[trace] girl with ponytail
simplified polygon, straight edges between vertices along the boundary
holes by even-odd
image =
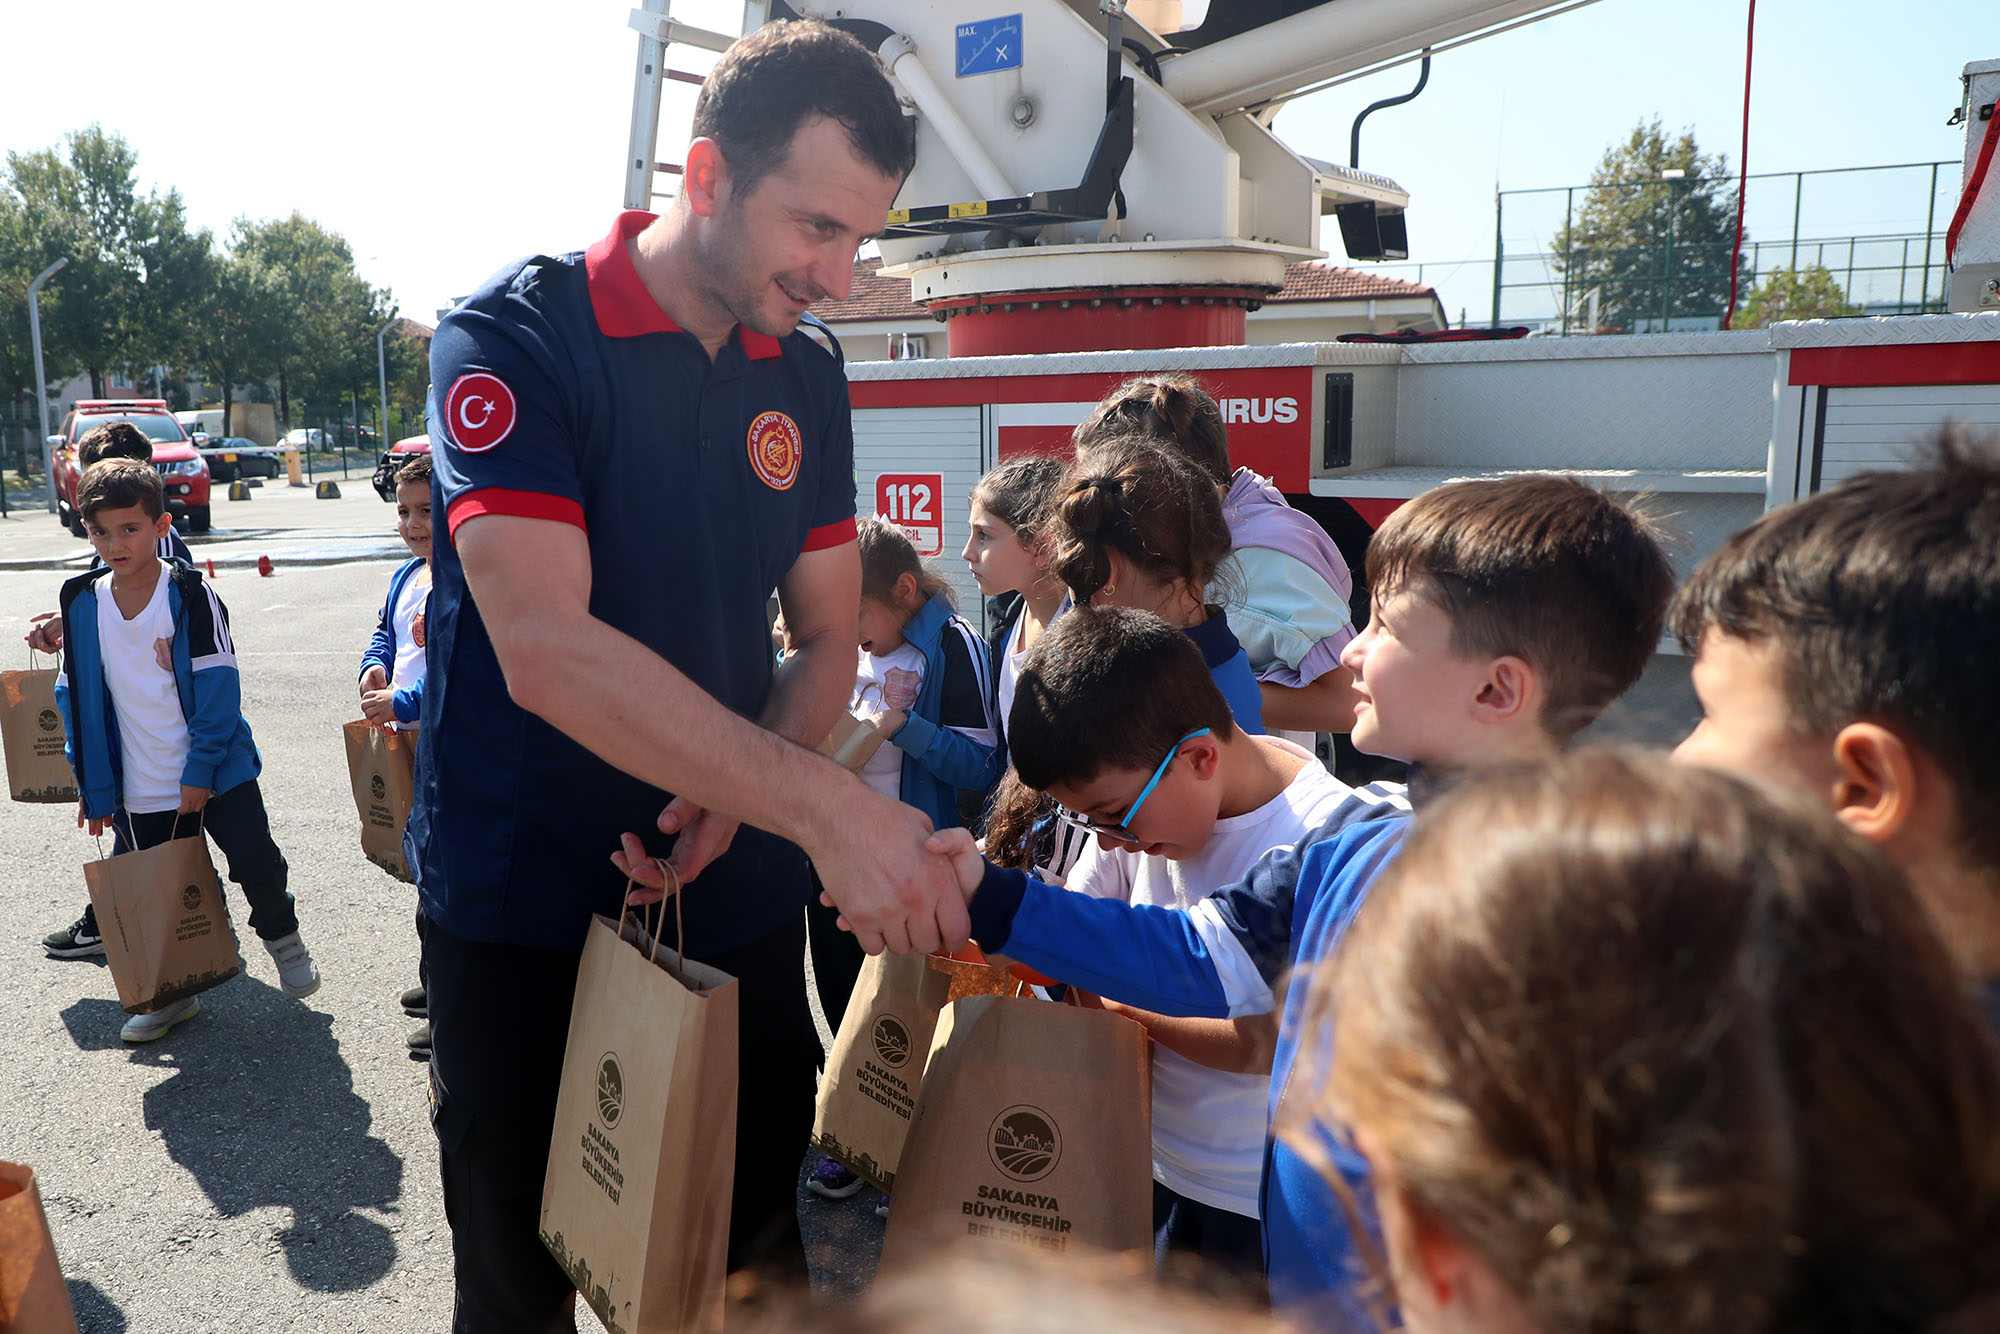
[[[1188,634],[1200,648],[1239,728],[1253,736],[1264,733],[1261,698],[1247,655],[1234,634],[1222,606],[1208,599],[1230,551],[1230,538],[1215,485],[1187,458],[1129,430],[1081,447],[1055,501],[1053,570],[1079,603],[1122,606],[1151,612]]]
[[[1264,723],[1272,732],[1310,748],[1317,732],[1345,733],[1353,729],[1355,700],[1348,671],[1339,664],[1339,652],[1356,633],[1350,605],[1354,580],[1337,545],[1312,517],[1293,509],[1273,484],[1246,468],[1232,468],[1227,433],[1219,405],[1195,377],[1182,373],[1165,373],[1129,380],[1106,397],[1074,435],[1079,450],[1113,436],[1136,432],[1186,456],[1218,489],[1233,551],[1209,600],[1227,603],[1231,623],[1258,682]]]

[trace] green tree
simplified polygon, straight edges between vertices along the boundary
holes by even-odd
[[[102,394],[108,370],[127,363],[137,320],[144,271],[139,244],[152,225],[136,183],[136,156],[122,138],[94,126],[67,136],[65,152],[54,148],[8,154],[7,184],[20,205],[31,254],[39,267],[65,256],[71,261],[60,277],[62,300],[52,303],[44,315],[44,342],[52,363],[69,363],[90,373],[93,393]]]
[[[283,318],[276,281],[256,255],[244,248],[240,240],[249,223],[239,220],[232,249],[214,264],[214,281],[198,305],[189,365],[210,385],[220,387],[224,417],[224,432],[228,433],[237,385],[265,381],[275,374],[276,363],[271,350],[280,333]]]
[[[135,249],[143,277],[133,304],[125,360],[130,364],[185,368],[193,364],[202,322],[217,287],[222,259],[208,229],[189,230],[184,207],[177,190],[145,199],[136,213]]]
[[[368,285],[357,272],[346,240],[296,212],[288,218],[241,224],[236,251],[255,260],[270,277],[277,313],[269,349],[278,386],[280,419],[290,424],[292,395],[325,408],[370,384],[374,377],[374,333],[388,317],[389,294]]]
[[[430,337],[419,332],[413,322],[406,320],[390,331],[385,344],[390,412],[401,419],[414,422],[426,412],[430,382],[429,361]],[[385,424],[385,430],[397,429]]]
[[[1669,322],[1697,319],[1719,323],[1728,301],[1737,194],[1726,155],[1703,155],[1690,132],[1670,139],[1657,118],[1637,125],[1625,141],[1607,149],[1591,177],[1591,186],[1573,222],[1557,235],[1553,264],[1562,276],[1566,310],[1595,309],[1597,328],[1632,330],[1669,328]]]
[[[1783,267],[1772,269],[1745,299],[1742,312],[1734,322],[1737,327],[1764,327],[1780,321],[1835,318],[1862,314],[1861,308],[1851,303],[1832,273],[1823,265],[1815,264],[1798,271]]]

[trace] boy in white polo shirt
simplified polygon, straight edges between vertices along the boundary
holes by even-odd
[[[67,582],[62,588],[63,664],[55,692],[81,797],[77,821],[94,835],[113,829],[114,855],[203,829],[227,856],[229,873],[251,904],[249,924],[272,954],[285,993],[302,999],[319,988],[320,974],[300,938],[284,857],[272,840],[258,783],[261,761],[240,707],[240,683],[225,608],[187,563],[160,561],[155,548],[170,525],[158,472],[134,460],[112,459],[88,468],[79,484],[77,505],[103,566]],[[128,1042],[152,1041],[200,1009],[197,996],[127,1021],[121,1036]]]
[[[1267,852],[1294,844],[1328,819],[1352,792],[1302,749],[1278,738],[1249,736],[1237,728],[1200,652],[1186,635],[1147,612],[1079,606],[1052,625],[1024,666],[1006,729],[1020,780],[1054,797],[1060,818],[1095,835],[1066,879],[1072,891],[1183,910],[1239,878]],[[1146,1024],[1152,1038],[1155,1261],[1166,1269],[1170,1253],[1187,1253],[1254,1283],[1261,1283],[1263,1253],[1257,1200],[1265,1150],[1273,1015],[1232,1020],[1171,1018],[1106,1004]]]

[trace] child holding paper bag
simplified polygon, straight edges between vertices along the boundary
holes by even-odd
[[[960,825],[959,792],[984,795],[999,775],[986,646],[975,629],[956,613],[944,579],[924,564],[900,528],[868,518],[857,525],[862,572],[858,667],[849,713],[869,724],[879,742],[855,771],[872,789],[921,809],[939,829]],[[837,1030],[865,956],[853,936],[837,929],[837,912],[815,903],[807,909],[814,968],[828,1022]],[[862,1179],[832,1159],[824,1159],[808,1181],[809,1188],[827,1198],[847,1198],[862,1189]],[[832,740],[853,755],[866,746],[865,733],[844,740],[838,727]]]
[[[428,454],[411,455],[395,475],[397,533],[411,552],[411,559],[396,569],[371,642],[362,659],[358,687],[364,719],[377,726],[414,734],[419,728],[426,674],[426,624],[431,584],[431,460]],[[432,1043],[421,965],[419,985],[404,991],[398,999],[406,1011],[426,1021],[406,1036],[406,1045],[415,1053],[427,1057]],[[425,920],[420,912],[416,920],[421,939]]]
[[[303,999],[318,989],[321,976],[299,933],[285,858],[273,841],[257,779],[262,763],[240,707],[240,685],[227,613],[212,589],[183,561],[161,562],[155,547],[171,526],[158,473],[137,461],[114,458],[87,469],[79,486],[78,506],[103,566],[71,580],[62,588],[63,669],[55,690],[81,794],[77,823],[95,835],[112,826],[116,853],[170,841],[179,815],[201,812],[201,825],[228,857],[230,873],[251,904],[250,924],[272,955],[285,994]],[[199,1010],[198,997],[188,996],[152,1013],[134,1015],[121,1034],[129,1042],[152,1041]],[[84,926],[96,935],[94,916],[86,911]]]

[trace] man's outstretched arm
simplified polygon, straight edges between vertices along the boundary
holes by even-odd
[[[799,844],[812,857],[861,941],[870,951],[953,948],[964,939],[964,903],[945,860],[923,848],[930,824],[919,812],[880,796],[835,764],[728,710],[650,648],[590,614],[591,570],[587,535],[569,523],[497,514],[471,516],[453,535],[470,591],[489,634],[513,699],[612,765],[705,809],[768,830]]]

